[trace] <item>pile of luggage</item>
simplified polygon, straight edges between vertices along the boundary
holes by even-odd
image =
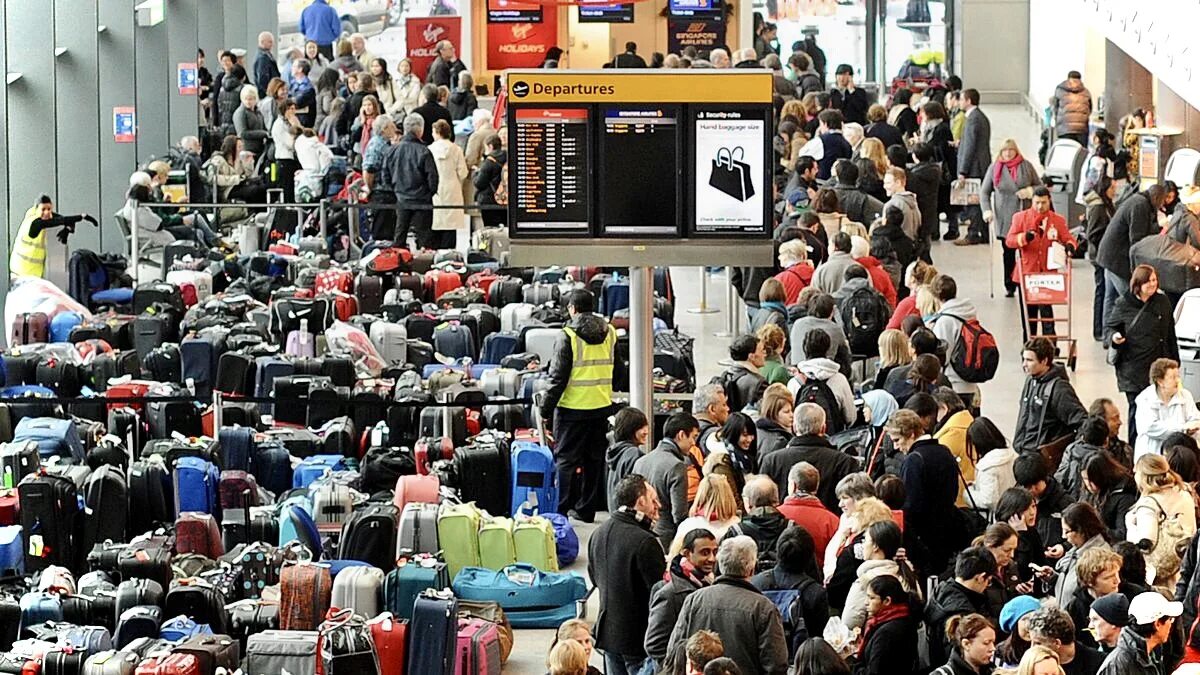
[[[24,313],[12,321],[0,401],[0,571],[0,672],[214,674],[220,668],[250,673],[498,673],[513,646],[513,627],[554,627],[578,614],[589,592],[582,576],[562,570],[578,556],[579,540],[557,508],[557,471],[531,400],[542,389],[570,290],[589,286],[616,325],[628,319],[629,281],[621,269],[504,268],[476,251],[465,261],[458,252],[409,251],[384,242],[371,245],[357,262],[341,265],[304,240],[233,258],[180,241],[164,250],[165,281],[150,281],[84,312]],[[695,384],[690,339],[674,330],[670,276],[656,274],[656,384],[685,391]]]

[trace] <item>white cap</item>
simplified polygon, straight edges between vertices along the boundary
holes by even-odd
[[[1164,617],[1177,617],[1181,616],[1183,609],[1182,603],[1168,601],[1160,594],[1156,592],[1144,592],[1133,598],[1129,606],[1129,614],[1134,623],[1145,625],[1153,623]]]

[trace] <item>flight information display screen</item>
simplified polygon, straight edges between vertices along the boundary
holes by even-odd
[[[580,4],[578,8],[578,19],[580,23],[634,23],[634,4]]]
[[[763,194],[770,195],[772,187],[769,183],[770,172],[767,165],[773,155],[768,145],[770,139],[768,110],[762,106],[716,106],[689,108],[689,125],[692,168],[689,188],[690,234],[700,236],[731,236],[764,235],[769,231],[771,215],[764,208]]]
[[[723,18],[724,0],[669,0],[668,4],[669,14],[674,17],[699,18],[718,20]]]
[[[678,105],[656,106],[600,106],[600,167],[598,205],[599,235],[613,237],[675,237],[680,235],[680,215],[679,174],[682,151],[679,125],[681,109]]]
[[[515,109],[509,146],[516,155],[509,161],[510,198],[516,204],[516,217],[510,228],[511,236],[585,236],[589,234],[589,195],[590,135],[589,110],[584,107],[529,107]]]
[[[538,4],[527,4],[509,0],[487,0],[487,23],[541,23],[543,19],[542,7]]]

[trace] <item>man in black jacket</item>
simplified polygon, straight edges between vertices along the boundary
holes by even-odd
[[[625,51],[614,58],[613,64],[613,68],[620,69],[636,68],[641,69],[648,68],[644,59],[636,53],[637,46],[635,42],[630,41],[625,43]]]
[[[836,182],[832,187],[837,195],[840,209],[850,221],[861,223],[868,227],[883,214],[884,204],[877,199],[858,188],[858,182],[860,175],[859,169],[852,160],[841,159],[834,164],[833,171]]]
[[[1035,452],[1041,446],[1057,440],[1065,450],[1064,437],[1072,438],[1087,416],[1087,412],[1080,402],[1063,366],[1054,362],[1056,351],[1054,343],[1046,337],[1036,337],[1027,342],[1022,353],[1022,367],[1028,376],[1022,390],[1016,428],[1012,448],[1018,452]]]
[[[486,139],[487,153],[473,179],[474,186],[476,190],[476,204],[497,206],[496,193],[503,178],[503,169],[507,161],[507,153],[503,146],[503,142],[499,134],[493,134]],[[506,210],[500,209],[481,210],[481,216],[486,227],[498,227],[504,225],[506,221]]]
[[[411,113],[403,120],[403,136],[397,144],[388,147],[378,182],[392,187],[397,203],[401,205],[397,212],[396,221],[395,242],[407,242],[410,226],[414,232],[417,248],[429,248],[432,242],[432,199],[438,190],[439,176],[433,155],[421,140],[425,122],[419,114]]]
[[[817,468],[821,479],[817,495],[826,507],[835,513],[839,510],[836,489],[837,483],[844,477],[858,470],[857,461],[852,457],[837,450],[826,438],[826,417],[824,409],[818,404],[805,402],[796,407],[793,424],[796,435],[784,447],[769,454],[762,462],[760,473],[770,477],[777,485],[787,485],[788,472],[795,463],[805,461]]]
[[[1037,499],[1038,514],[1036,528],[1045,547],[1052,549],[1056,548],[1060,558],[1064,548],[1069,548],[1063,541],[1061,514],[1073,502],[1072,498],[1062,487],[1056,478],[1052,476],[1044,458],[1038,452],[1026,452],[1018,457],[1013,463],[1013,474],[1017,485],[1026,489]]]
[[[617,488],[618,510],[596,530],[589,542],[588,574],[599,591],[599,613],[595,628],[597,647],[604,652],[607,673],[621,675],[637,675],[646,660],[643,644],[649,622],[651,590],[662,579],[667,568],[662,547],[649,527],[659,516],[659,503],[655,488],[640,475],[632,474],[621,481]]]
[[[854,122],[865,126],[867,122],[867,112],[870,106],[871,102],[866,90],[857,87],[854,82],[854,68],[848,64],[840,64],[835,71],[835,79],[836,87],[830,91],[831,103],[832,108],[841,111],[845,122]]]
[[[729,347],[730,358],[734,363],[717,377],[725,390],[729,409],[739,411],[748,406],[757,407],[767,384],[759,369],[765,364],[765,353],[758,338],[754,335],[744,334],[735,338]]]
[[[557,440],[556,457],[560,489],[558,512],[568,514],[584,522],[593,522],[594,508],[604,489],[604,460],[607,447],[607,419],[612,407],[612,386],[615,361],[616,331],[603,317],[595,313],[595,298],[589,290],[579,289],[568,294],[567,305],[570,319],[557,339],[549,368],[549,387],[539,409],[544,420],[554,418],[553,435]]]
[[[925,143],[917,143],[912,149],[912,156],[916,163],[909,167],[907,187],[916,197],[922,220],[920,231],[921,240],[917,242],[917,254],[920,259],[931,263],[930,249],[932,240],[937,237],[940,230],[938,207],[938,197],[942,177],[940,164],[933,160],[933,148]]]
[[[438,56],[430,66],[427,82],[433,85],[436,91],[437,86],[445,86],[452,89],[458,81],[458,75],[467,69],[465,65],[456,55],[454,44],[448,40],[443,40],[438,43],[436,48]]]
[[[667,657],[670,636],[685,600],[692,593],[711,584],[716,560],[717,542],[712,532],[706,529],[696,529],[684,533],[681,552],[672,558],[668,568],[668,577],[658,582],[654,587],[650,603],[648,627],[645,634],[644,645],[647,655],[654,660],[656,668],[661,669]]]
[[[730,406],[723,387],[719,384],[711,383],[699,386],[693,394],[692,409],[699,426],[698,444],[703,455],[707,456],[709,449],[707,443],[713,434],[719,433],[728,418],[730,411]]]
[[[746,535],[753,539],[757,545],[757,556],[756,574],[773,569],[778,561],[777,547],[779,539],[792,522],[778,510],[780,499],[778,486],[768,477],[760,475],[749,480],[743,490],[746,511],[740,522],[732,526],[726,534],[724,541],[740,535]]]
[[[945,630],[946,624],[952,617],[978,613],[996,622],[998,617],[989,615],[989,605],[985,593],[996,570],[996,561],[991,552],[984,547],[980,546],[966,549],[958,554],[954,567],[954,580],[940,584],[925,608],[925,617],[930,636],[929,643],[933,663],[941,663],[949,657],[951,646]]]
[[[433,140],[432,124],[439,119],[445,120],[451,127],[450,135],[448,140],[453,143],[455,139],[453,130],[454,122],[448,110],[438,102],[438,87],[432,84],[426,84],[421,91],[421,96],[424,103],[412,112],[424,118],[424,130],[421,139],[425,145],[431,145]]]
[[[1119,203],[1105,230],[1094,262],[1105,270],[1106,288],[1104,304],[1104,318],[1106,322],[1118,297],[1129,290],[1132,271],[1130,248],[1140,240],[1158,231],[1158,215],[1167,194],[1161,185],[1153,185],[1145,191],[1131,195]]]
[[[258,52],[253,67],[255,82],[260,98],[265,99],[267,95],[266,88],[271,79],[282,77],[273,51],[275,44],[275,39],[272,33],[264,31],[258,35]]]

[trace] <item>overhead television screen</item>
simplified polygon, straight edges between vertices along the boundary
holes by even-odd
[[[512,236],[587,236],[590,232],[589,169],[590,163],[590,113],[587,107],[547,106],[517,108],[511,113],[515,123],[510,130],[510,146],[515,154],[510,161],[510,198],[516,204],[516,215],[510,229]]]
[[[768,112],[764,107],[740,106],[689,107],[689,123],[692,170],[689,191],[691,234],[698,236],[725,236],[764,235],[768,232],[771,190],[766,163],[770,161]]]
[[[681,107],[677,105],[605,105],[600,108],[600,171],[597,201],[601,236],[616,237],[680,237],[680,212],[679,175],[682,150],[680,123]]]
[[[542,5],[521,3],[510,0],[487,0],[487,23],[541,23],[543,19]]]
[[[580,23],[634,23],[634,4],[579,4],[578,9],[578,19]]]
[[[669,0],[668,5],[669,14],[674,17],[720,20],[724,15],[724,0]]]

